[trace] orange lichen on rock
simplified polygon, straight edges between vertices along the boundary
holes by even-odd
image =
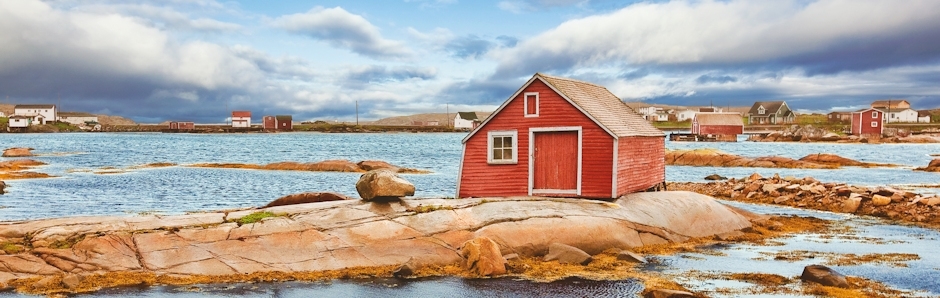
[[[29,172],[23,171],[37,166],[46,165],[43,162],[29,159],[18,159],[16,160],[12,160],[0,162],[0,180],[22,179],[41,178],[55,177],[44,173]]]

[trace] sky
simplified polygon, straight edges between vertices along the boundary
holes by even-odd
[[[369,120],[409,114],[494,110],[537,72],[587,81],[606,87],[625,101],[680,105],[750,106],[754,101],[785,100],[795,111],[812,112],[859,109],[878,99],[906,99],[915,109],[940,108],[940,0],[878,1],[835,0],[713,1],[514,0],[240,1],[192,0],[0,0],[0,104],[59,104],[62,110],[118,115],[143,123],[182,120],[209,123],[223,123],[233,110],[250,110],[258,121],[263,115],[292,114],[295,120],[356,120]]]

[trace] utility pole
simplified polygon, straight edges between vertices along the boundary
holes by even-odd
[[[359,118],[358,105],[358,101],[357,99],[355,103],[356,121],[356,126],[359,126]]]
[[[445,115],[447,123],[447,126],[450,127],[449,109],[449,103],[446,103],[445,106]]]

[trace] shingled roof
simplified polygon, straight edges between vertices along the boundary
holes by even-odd
[[[743,120],[741,115],[737,113],[697,113],[695,116],[695,121],[700,125],[713,125],[736,126],[744,126]]]
[[[536,73],[534,77],[541,79],[593,119],[598,124],[612,133],[616,137],[641,136],[664,136],[663,132],[653,126],[625,104],[605,87],[582,81]]]
[[[785,105],[785,101],[765,101],[761,102],[755,102],[754,104],[748,112],[751,115],[757,117],[764,117],[773,114],[777,113],[781,107]],[[766,111],[765,114],[759,114],[758,110],[762,105]]]
[[[459,117],[464,120],[479,120],[478,116],[476,112],[458,112]]]

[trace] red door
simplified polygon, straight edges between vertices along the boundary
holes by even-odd
[[[563,190],[564,192],[541,191],[544,193],[576,193],[578,186],[578,131],[563,131],[561,132],[534,132],[533,188],[533,192],[540,192],[537,190]]]

